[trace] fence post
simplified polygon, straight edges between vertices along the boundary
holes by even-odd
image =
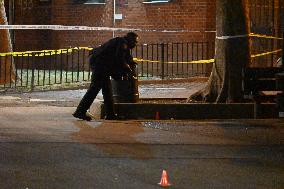
[[[165,76],[164,70],[165,72],[164,68],[165,70],[165,62],[164,61],[165,59],[164,54],[165,56],[164,49],[164,45],[165,47],[164,43],[161,43],[161,67],[162,71],[161,76],[163,80]]]
[[[32,59],[31,60],[32,73],[31,80],[31,92],[34,91],[34,86],[35,88],[34,81],[34,69],[35,55],[34,53],[31,53],[32,58],[31,56]]]
[[[283,30],[282,39],[282,56],[281,61],[282,65],[281,63],[281,68],[284,69],[284,32]]]

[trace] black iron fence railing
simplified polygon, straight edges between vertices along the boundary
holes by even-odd
[[[4,54],[1,54],[0,59],[0,88],[20,88],[30,90],[32,90],[36,88],[44,90],[45,88],[49,89],[52,86],[56,85],[68,87],[75,83],[85,82],[90,80],[91,71],[89,67],[88,60],[89,51],[88,48],[74,48],[72,49],[68,49],[28,52]],[[192,61],[197,60],[213,58],[214,50],[214,44],[206,42],[193,42],[189,43],[174,43],[152,44],[146,44],[138,45],[134,50],[133,48],[132,53],[138,63],[137,70],[139,79],[167,79],[200,76],[206,76],[210,73],[212,64],[210,63],[197,63]]]
[[[84,83],[90,80],[91,72],[88,61],[89,52],[90,48],[74,48],[67,49],[40,51],[28,52],[0,53],[0,89],[13,88],[28,90],[34,90],[35,88],[42,90],[53,88],[56,86],[61,87],[72,87],[76,84]],[[144,44],[138,45],[132,52],[133,56],[138,63],[137,70],[138,76],[140,80],[145,79],[168,79],[194,77],[207,76],[210,74],[214,55],[214,42],[191,42],[189,43],[174,43]],[[260,55],[252,58],[251,67],[275,67],[277,61],[281,55],[281,46],[274,49],[260,48],[256,45],[252,45],[252,55]],[[272,40],[252,37],[252,44],[257,44],[258,40]],[[273,53],[270,52],[276,49],[278,50]]]
[[[168,78],[192,77],[197,76],[205,76],[209,74],[211,70],[211,63],[197,63],[192,61],[201,60],[205,60],[212,59],[214,55],[214,43],[204,42],[192,42],[190,43],[175,43],[147,44],[142,44],[138,46],[132,51],[133,57],[137,57],[139,59],[138,68],[139,77],[160,77],[161,79]]]
[[[250,0],[248,3],[249,7],[250,19],[250,29],[252,33],[262,34],[268,36],[281,37],[281,33],[283,32],[283,24],[284,16],[283,18],[284,6],[284,0]],[[252,38],[252,54],[256,54],[269,52],[281,49],[281,41],[279,40],[264,38]],[[274,53],[264,56],[257,57],[252,60],[251,67],[274,67],[277,61],[281,55],[281,51],[277,53]]]

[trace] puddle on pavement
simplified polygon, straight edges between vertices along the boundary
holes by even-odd
[[[91,144],[95,144],[97,148],[108,154],[118,156],[124,156],[122,157],[128,156],[132,158],[141,159],[149,159],[153,157],[152,152],[149,145],[141,142],[134,137],[139,134],[144,132],[144,129],[139,122],[132,122],[106,121],[94,123],[95,122],[77,121],[73,121],[74,125],[81,130],[71,135],[72,139],[79,141],[80,143]]]

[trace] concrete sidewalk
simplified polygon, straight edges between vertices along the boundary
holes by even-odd
[[[177,100],[173,101],[179,103],[182,101],[184,102],[190,95],[203,88],[206,84],[206,78],[194,78],[192,79],[182,79],[167,81],[168,80],[148,81],[141,81],[139,87],[139,97],[141,101],[146,102],[152,99],[151,102],[153,102],[159,99],[163,99],[165,98],[170,99],[174,98]],[[4,107],[13,106],[17,107],[22,106],[24,107],[46,105],[50,106],[71,107],[76,107],[83,96],[86,92],[87,89],[77,89],[75,90],[49,91],[26,93],[9,93],[0,95],[0,106]],[[95,118],[98,119],[101,117],[101,105],[103,101],[101,90],[91,107],[91,111]]]
[[[141,99],[147,99],[152,98],[156,99],[163,98],[175,98],[186,99],[192,94],[201,89],[206,85],[206,78],[195,78],[191,79],[183,79],[167,81],[168,80],[148,81],[140,81],[138,92]],[[75,90],[65,90],[49,91],[26,93],[4,93],[0,94],[0,105],[3,104],[8,106],[10,102],[10,104],[16,103],[20,104],[21,101],[25,103],[42,103],[54,105],[56,101],[58,105],[62,104],[65,106],[75,106],[85,93],[87,89],[77,89]],[[97,97],[98,100],[103,100],[101,90]]]

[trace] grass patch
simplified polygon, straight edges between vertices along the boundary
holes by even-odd
[[[91,77],[92,72],[84,71],[76,71],[76,72],[60,70],[37,70],[24,69],[20,70],[17,70],[17,81],[18,82],[4,85],[0,85],[0,88],[21,91],[30,91],[53,90],[66,89],[75,88],[81,88],[85,87],[89,84]],[[153,76],[154,77],[139,77],[139,80],[160,80],[162,78]]]

